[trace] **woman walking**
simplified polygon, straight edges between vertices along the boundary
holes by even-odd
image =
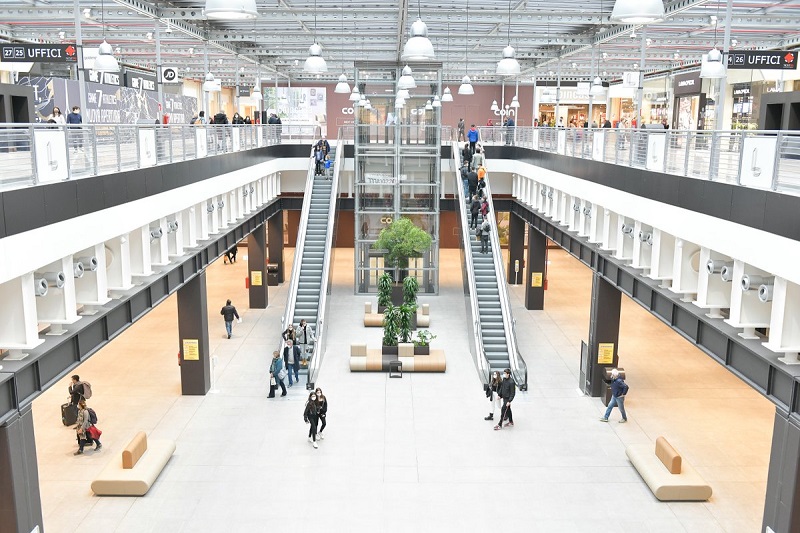
[[[84,453],[84,446],[93,442],[87,432],[88,429],[91,425],[89,413],[86,404],[85,400],[80,400],[78,404],[78,414],[75,429],[76,429],[77,439],[79,447],[78,451],[74,452],[74,455],[80,455]]]
[[[317,396],[315,392],[311,392],[309,396],[308,400],[305,406],[304,415],[304,421],[310,425],[309,434],[309,440],[315,449],[318,448],[317,439],[317,428],[319,421],[319,409],[317,403]]]
[[[326,417],[328,406],[327,402],[327,398],[323,394],[321,388],[317,388],[315,391],[317,399],[317,404],[319,416],[321,422],[321,426],[318,433],[319,439],[324,439],[324,435],[323,433],[326,426]]]
[[[281,387],[282,391],[281,397],[286,396],[287,393],[283,378],[281,374],[283,370],[283,362],[278,351],[273,351],[273,359],[271,362],[269,371],[270,375],[270,387],[269,398],[274,398],[278,385]]]
[[[494,420],[494,411],[501,411],[502,399],[499,394],[499,389],[502,379],[500,373],[497,371],[493,371],[490,382],[487,386],[486,395],[490,402],[491,410],[489,414],[484,420]]]

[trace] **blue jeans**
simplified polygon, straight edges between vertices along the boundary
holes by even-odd
[[[625,397],[623,396],[616,397],[612,396],[604,415],[604,419],[608,419],[613,407],[617,406],[619,409],[623,420],[627,420],[627,416],[625,411],[624,404]]]
[[[293,363],[288,363],[287,366],[288,377],[290,386],[293,385],[292,374],[294,372],[294,381],[299,382],[299,370],[300,364],[297,360]]]
[[[470,198],[469,193],[469,184],[468,180],[462,180],[463,185],[463,189],[465,197],[465,198],[469,199]]]
[[[227,334],[230,337],[232,333],[232,321],[225,321],[225,326]]]

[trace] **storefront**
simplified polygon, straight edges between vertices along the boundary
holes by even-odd
[[[753,121],[753,97],[750,83],[739,83],[733,84],[731,93],[732,99],[731,129],[750,129],[751,124],[755,124]]]
[[[561,85],[559,106],[555,106],[558,93],[557,86],[536,86],[536,103],[534,116],[538,119],[540,124],[555,126],[561,118],[565,126],[582,127],[587,121],[601,126],[606,114],[606,95],[594,97],[591,120],[589,120],[589,84],[585,83],[585,88],[579,89],[573,81],[571,86]],[[558,107],[558,116],[556,116],[556,107]]]
[[[672,128],[682,130],[701,130],[705,128],[706,108],[706,96],[702,91],[702,81],[698,72],[674,76],[674,102],[672,122]]]

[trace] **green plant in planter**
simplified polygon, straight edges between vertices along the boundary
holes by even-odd
[[[384,332],[382,342],[383,346],[397,346],[398,342],[399,327],[400,321],[400,308],[392,305],[390,301],[384,312]]]
[[[375,249],[386,250],[384,257],[386,266],[400,271],[407,270],[409,263],[409,258],[419,256],[431,247],[432,239],[430,235],[418,227],[409,219],[405,217],[401,217],[393,222],[381,231],[378,238],[372,247]],[[401,276],[394,278],[399,280]]]
[[[403,298],[405,304],[416,304],[416,300],[419,287],[419,283],[416,277],[408,276],[403,280]]]
[[[400,342],[407,343],[412,342],[412,319],[413,315],[416,311],[416,305],[412,304],[405,304],[395,309],[399,309],[398,335],[400,339]]]
[[[427,330],[421,330],[417,332],[417,337],[414,341],[414,345],[420,347],[429,346],[431,341],[438,337]]]
[[[385,273],[378,278],[378,307],[385,307],[391,305],[392,278],[389,273]]]

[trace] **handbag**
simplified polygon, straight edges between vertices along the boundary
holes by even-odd
[[[91,425],[86,431],[87,434],[93,439],[97,440],[102,435],[102,431],[94,425]]]
[[[270,379],[270,386],[274,386],[273,387],[277,385],[277,382],[274,376],[271,376]]]
[[[278,376],[278,377],[280,380],[284,380],[288,375],[288,371],[284,368],[283,368],[279,371]]]

